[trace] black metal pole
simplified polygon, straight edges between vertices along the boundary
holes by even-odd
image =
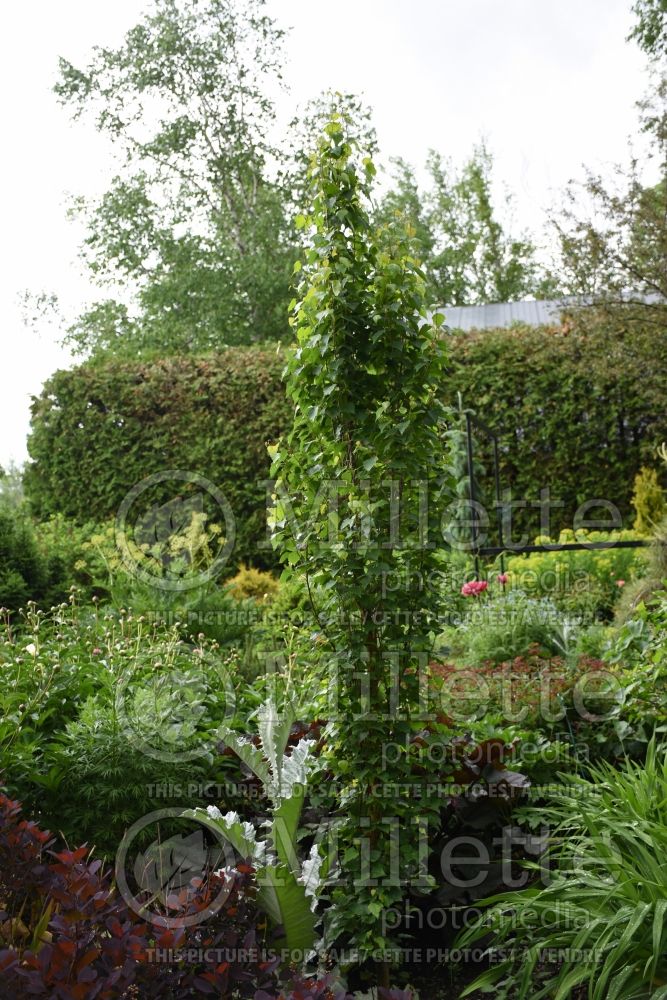
[[[494,474],[495,490],[496,508],[498,520],[499,547],[503,549],[503,508],[501,498],[500,485],[499,458],[498,441],[496,435],[492,433],[494,464]],[[500,553],[500,565],[501,573],[505,573],[504,552]]]
[[[650,539],[644,540],[627,540],[596,542],[515,545],[511,544],[505,547],[504,552],[511,555],[572,551],[622,549],[648,547],[652,544]],[[480,556],[497,556],[502,555],[503,550],[497,546],[482,546],[477,550]]]
[[[477,514],[474,506],[474,486],[473,463],[472,428],[472,423],[470,413],[466,411],[465,415],[466,427],[466,443],[468,474],[469,493],[471,520],[471,543],[474,556],[475,578],[479,580],[479,562],[478,547]]]

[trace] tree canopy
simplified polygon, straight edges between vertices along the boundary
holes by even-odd
[[[144,357],[208,351],[230,345],[286,339],[292,268],[301,244],[292,221],[306,194],[307,153],[335,104],[353,119],[367,149],[378,152],[370,110],[354,95],[326,94],[305,104],[287,129],[278,127],[275,99],[282,82],[284,32],[267,13],[265,0],[153,0],[153,5],[117,48],[96,47],[84,69],[62,58],[56,94],[75,119],[87,119],[118,148],[118,171],[107,191],[97,200],[79,199],[74,206],[87,225],[82,255],[99,295],[70,327],[68,339],[79,352]],[[432,298],[442,304],[510,300],[540,293],[544,286],[530,237],[510,235],[492,198],[492,156],[482,144],[458,170],[434,151],[428,156],[428,189],[421,191],[409,164],[396,160],[392,187],[375,210],[376,221],[386,223],[398,213],[411,222]]]
[[[281,180],[284,155],[270,137],[276,113],[270,89],[281,80],[283,32],[266,13],[264,0],[155,0],[152,10],[127,35],[119,49],[96,48],[88,66],[83,70],[62,59],[56,93],[76,118],[90,117],[99,131],[109,136],[122,154],[122,166],[108,191],[95,204],[79,204],[88,224],[84,255],[95,281],[131,292],[131,308],[124,297],[111,297],[97,303],[79,319],[71,333],[78,348],[114,348],[121,339],[137,348],[203,350],[223,344],[280,338],[287,330],[288,277],[294,257]]]
[[[395,213],[403,214],[411,223],[431,292],[435,300],[444,305],[460,305],[490,302],[503,302],[547,294],[552,288],[537,260],[535,244],[527,234],[513,235],[505,221],[510,214],[513,199],[507,194],[503,213],[493,202],[493,157],[482,142],[458,169],[434,150],[430,152],[426,166],[428,184],[424,191],[420,190],[413,168],[403,159],[394,159],[394,185],[384,198],[380,207],[380,218],[385,220]]]
[[[566,201],[562,211],[554,220],[560,241],[563,281],[572,292],[597,305],[605,317],[664,326],[667,319],[667,119],[667,78],[662,77],[647,99],[641,105],[641,124],[646,150],[644,156],[633,155],[627,165],[618,165],[612,181],[589,170],[583,184],[571,184],[566,194]]]
[[[667,0],[636,0],[632,9],[636,17],[636,22],[628,38],[634,39],[645,53],[651,58],[656,59],[667,56]]]

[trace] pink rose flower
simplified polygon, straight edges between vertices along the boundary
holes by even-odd
[[[507,583],[509,578],[507,573],[502,573],[498,574],[497,579],[498,583],[502,585],[503,586]]]
[[[625,586],[626,581],[622,579],[618,579],[617,581],[616,579],[616,586],[620,588],[624,586]]]
[[[464,596],[478,596],[488,588],[488,581],[475,581],[465,582],[461,588],[461,594]]]

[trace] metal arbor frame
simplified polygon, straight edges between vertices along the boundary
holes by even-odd
[[[495,506],[498,518],[498,534],[499,546],[479,546],[479,528],[476,511],[471,506],[471,550],[474,559],[476,579],[480,574],[480,558],[488,556],[500,556],[501,572],[504,572],[504,553],[521,554],[541,552],[568,551],[644,547],[651,543],[647,540],[627,540],[579,543],[575,542],[546,544],[512,545],[503,545],[503,516],[504,504],[501,494],[499,463],[499,447],[498,436],[482,421],[466,409],[465,414],[467,471],[470,498],[474,498],[474,469],[473,428],[477,428],[491,440],[493,452]]]

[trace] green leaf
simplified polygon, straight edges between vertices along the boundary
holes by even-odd
[[[290,797],[282,800],[279,807],[274,811],[271,826],[271,839],[281,864],[289,868],[296,877],[300,874],[300,865],[296,852],[296,845],[298,826],[304,802],[305,788],[300,785],[293,785]]]
[[[312,950],[315,940],[315,918],[304,886],[300,884],[290,870],[284,866],[269,866],[258,869],[256,875],[258,887],[257,900],[259,905],[268,915],[275,925],[284,927],[287,948],[291,951],[307,954]]]
[[[227,728],[221,730],[221,737],[250,769],[266,788],[270,784],[271,776],[269,767],[261,752],[248,740],[239,736],[235,731]]]

